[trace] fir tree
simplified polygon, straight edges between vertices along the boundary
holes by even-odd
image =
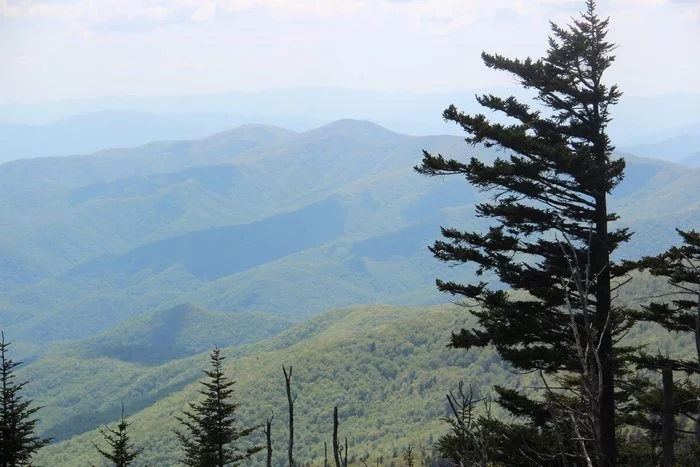
[[[442,419],[449,424],[449,432],[440,437],[435,446],[441,458],[448,460],[455,466],[480,466],[489,464],[487,439],[485,427],[487,423],[487,418],[477,416],[475,412],[477,404],[485,399],[475,397],[472,386],[466,393],[462,382],[460,382],[457,397],[452,391],[446,395],[451,415]]]
[[[37,420],[33,417],[41,407],[32,406],[32,401],[23,399],[20,393],[27,383],[23,382],[19,383],[15,382],[14,370],[22,362],[14,362],[8,358],[7,353],[10,343],[5,341],[4,333],[0,332],[0,362],[1,366],[0,380],[2,392],[0,396],[0,467],[13,467],[27,464],[38,449],[49,443],[50,439],[37,437],[34,433]]]
[[[223,372],[222,365],[225,358],[221,354],[220,349],[216,348],[210,354],[211,369],[203,371],[208,376],[208,381],[200,381],[205,389],[198,391],[204,396],[204,400],[198,403],[189,403],[191,410],[183,412],[183,417],[176,417],[186,428],[189,434],[178,431],[176,434],[182,446],[185,456],[182,462],[189,466],[207,467],[237,465],[241,461],[250,457],[261,450],[262,446],[255,446],[244,450],[237,446],[235,442],[250,435],[257,427],[238,430],[235,415],[238,405],[230,401],[233,391],[234,381],[228,381]]]
[[[676,230],[683,240],[682,246],[671,248],[658,256],[646,257],[632,264],[641,269],[648,269],[654,276],[666,278],[673,289],[671,301],[655,302],[643,307],[643,311],[634,313],[636,319],[658,323],[669,332],[690,335],[695,345],[695,355],[690,359],[673,358],[662,356],[647,355],[644,362],[648,367],[660,369],[668,363],[673,365],[674,370],[692,374],[700,374],[700,232]]]
[[[464,349],[494,345],[502,359],[519,371],[540,371],[545,377],[563,372],[599,376],[600,393],[592,400],[593,438],[588,448],[595,450],[593,463],[607,466],[616,464],[615,411],[615,378],[620,359],[629,349],[614,349],[615,335],[629,326],[625,313],[611,306],[612,275],[625,273],[626,268],[611,263],[609,255],[632,235],[625,229],[610,229],[608,224],[618,217],[607,208],[607,196],[623,178],[624,160],[612,158],[613,148],[606,132],[611,108],[622,95],[616,86],[605,86],[603,76],[614,60],[614,45],[606,41],[608,22],[597,15],[595,2],[587,0],[585,11],[566,28],[552,24],[548,52],[544,58],[519,60],[483,53],[482,58],[487,67],[511,73],[524,88],[536,91],[534,108],[513,97],[480,96],[476,99],[484,108],[504,115],[511,123],[492,123],[483,115],[466,115],[451,105],[442,116],[460,125],[469,135],[466,142],[503,149],[510,156],[487,163],[473,157],[466,163],[425,152],[418,172],[429,176],[462,175],[475,187],[493,194],[490,201],[476,205],[476,215],[490,220],[488,233],[466,232],[453,228],[442,228],[443,240],[437,240],[430,249],[440,261],[475,264],[477,276],[496,275],[501,284],[491,284],[484,280],[469,284],[437,280],[439,290],[479,304],[470,311],[478,318],[479,328],[461,330],[452,334],[451,346]],[[512,389],[497,388],[500,404],[517,416],[529,418],[530,425],[556,432],[547,402],[528,399]],[[571,333],[589,336],[595,343],[595,358],[581,358]],[[527,292],[527,298],[516,298],[502,286]],[[585,278],[586,288],[578,288],[571,273]],[[561,463],[568,463],[567,453],[562,453]]]
[[[106,427],[106,429],[98,428],[109,447],[109,450],[104,450],[94,443],[93,445],[103,458],[113,463],[115,467],[128,467],[140,453],[143,449],[133,449],[127,429],[131,424],[124,419],[124,406],[122,405],[121,417],[116,430]]]
[[[684,231],[676,229],[682,240],[681,246],[675,246],[657,256],[646,257],[639,261],[630,264],[642,269],[648,269],[653,276],[666,278],[672,289],[671,293],[661,296],[664,301],[654,301],[633,314],[637,319],[658,324],[667,331],[680,336],[690,337],[695,347],[694,355],[690,358],[650,352],[641,352],[635,361],[639,368],[667,374],[666,390],[672,399],[669,403],[672,417],[680,416],[693,422],[694,438],[685,440],[685,452],[690,451],[687,457],[696,457],[700,452],[700,231]],[[670,433],[663,437],[662,415],[663,397],[662,390],[655,385],[649,385],[646,390],[637,395],[638,408],[636,424],[646,429],[648,443],[654,445],[665,444],[664,453],[668,463],[673,462],[673,439],[669,439]],[[679,380],[674,380],[674,373],[682,375]],[[667,428],[674,429],[674,425]]]

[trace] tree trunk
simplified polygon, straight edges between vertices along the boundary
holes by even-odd
[[[599,421],[600,425],[600,434],[601,438],[600,442],[603,458],[604,466],[608,467],[612,467],[616,465],[617,454],[616,450],[615,409],[614,380],[614,370],[612,350],[612,337],[610,331],[606,330],[601,341],[600,354],[602,369],[602,382]]]
[[[293,458],[294,432],[294,415],[293,408],[295,400],[292,398],[291,389],[291,380],[293,367],[291,365],[288,373],[283,364],[283,371],[285,379],[286,391],[289,410],[289,432],[288,455],[289,466],[294,467],[295,465]]]
[[[695,322],[695,341],[697,357],[697,370],[700,374],[700,287],[698,290],[696,311]],[[695,412],[696,419],[694,426],[695,433],[694,434],[696,446],[700,448],[700,400],[699,398],[696,414]]]
[[[697,304],[695,322],[695,340],[697,356],[698,372],[700,372],[700,290],[698,290],[698,296],[697,300],[698,300]]]
[[[265,433],[266,437],[266,450],[267,448],[266,457],[266,467],[272,467],[272,448],[271,431],[271,427],[272,421],[274,417],[274,413],[270,418],[267,418],[266,423]]]
[[[612,328],[613,322],[612,318],[610,264],[608,249],[608,218],[606,196],[604,189],[596,199],[596,231],[593,241],[592,250],[593,275],[597,276],[595,294],[597,327],[601,333],[599,349],[599,354],[601,369],[601,389],[598,420],[602,463],[604,467],[615,467],[617,459],[615,419],[614,364]]]
[[[673,383],[673,375],[671,363],[667,363],[662,372],[663,398],[662,440],[663,454],[662,467],[673,467],[674,463],[674,444],[673,433],[674,425],[673,394],[674,390]]]
[[[345,441],[345,447],[343,455],[344,458],[343,463],[344,467],[347,467],[348,465],[348,441],[346,436]]]
[[[338,407],[335,405],[333,415],[333,449],[334,459],[336,467],[341,467],[339,452],[338,429]]]

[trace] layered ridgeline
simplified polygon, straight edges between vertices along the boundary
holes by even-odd
[[[415,187],[416,176],[410,176],[412,158],[426,145],[455,150],[459,138],[420,139],[401,136],[362,122],[340,122],[302,135],[277,128],[248,126],[198,141],[152,144],[132,150],[115,150],[88,156],[18,161],[0,166],[1,232],[3,326],[18,341],[45,342],[58,339],[85,337],[147,311],[164,308],[188,301],[227,311],[259,311],[296,318],[310,315],[335,305],[380,301],[405,294],[410,302],[418,282],[407,277],[390,277],[378,284],[373,280],[383,266],[381,255],[408,255],[400,260],[408,265],[415,249],[430,263],[417,234],[393,251],[379,251],[380,236],[399,231],[434,213],[419,202],[430,192]],[[455,197],[455,203],[469,201],[468,194]],[[436,231],[436,222],[430,222],[430,234]]]
[[[466,268],[449,269],[435,261],[426,248],[439,234],[438,226],[479,227],[472,205],[484,198],[461,180],[431,181],[412,173],[423,149],[447,155],[474,155],[491,160],[498,153],[466,146],[462,138],[449,136],[409,137],[366,122],[344,120],[303,133],[267,126],[249,125],[194,141],[163,142],[81,156],[14,161],[0,166],[0,326],[14,342],[13,357],[25,360],[19,376],[30,381],[27,394],[42,406],[39,431],[56,442],[40,452],[41,465],[82,465],[97,461],[91,442],[99,440],[98,426],[118,420],[121,402],[134,417],[133,436],[150,465],[171,465],[177,454],[174,415],[197,395],[197,381],[207,363],[206,351],[215,345],[226,347],[227,373],[236,381],[244,424],[262,423],[274,410],[276,454],[283,453],[285,404],[281,364],[295,365],[299,461],[318,459],[330,434],[332,407],[338,404],[352,455],[392,456],[410,445],[425,448],[444,429],[438,419],[446,414],[444,394],[463,379],[478,391],[496,384],[513,385],[515,376],[504,370],[493,351],[459,352],[445,348],[450,331],[466,325],[464,311],[450,307],[424,308],[369,307],[321,313],[329,309],[364,303],[427,305],[446,301],[434,289],[434,278],[464,277],[474,272]],[[611,204],[637,235],[620,253],[630,259],[658,252],[677,241],[674,226],[687,229],[700,226],[700,170],[629,155],[626,178],[614,192]],[[619,292],[627,301],[656,294],[658,286],[642,280]]]
[[[88,337],[105,332],[133,318],[186,303],[221,312],[247,312],[236,317],[243,328],[250,316],[274,316],[286,322],[308,318],[326,309],[362,303],[425,305],[445,301],[434,289],[434,278],[471,274],[465,267],[446,272],[425,248],[439,235],[438,225],[451,225],[466,229],[480,221],[473,218],[473,204],[483,196],[460,180],[429,181],[411,172],[423,149],[436,153],[494,158],[495,152],[466,146],[461,136],[409,137],[366,122],[344,120],[303,133],[268,126],[248,125],[198,140],[154,143],[131,149],[116,149],[83,156],[21,160],[0,165],[0,311],[3,328],[16,344],[15,351],[27,359],[41,354],[47,343]],[[700,171],[665,162],[629,157],[626,178],[613,195],[612,205],[637,234],[623,252],[628,259],[657,252],[676,241],[674,227],[691,228],[700,224]]]
[[[92,152],[104,148],[137,145],[156,140],[196,138],[245,123],[255,122],[304,131],[341,118],[371,120],[395,131],[416,135],[439,134],[463,135],[461,128],[437,118],[449,104],[458,103],[464,111],[479,112],[482,108],[472,99],[483,92],[514,96],[528,101],[531,96],[518,85],[451,92],[423,93],[360,90],[325,86],[262,90],[248,93],[234,92],[204,95],[101,98],[29,103],[0,102],[0,161],[29,157],[66,155]],[[676,93],[670,95],[636,96],[627,94],[616,107],[609,129],[613,140],[622,147],[654,144],[669,138],[700,134],[700,94]],[[660,151],[645,155],[667,160],[679,160],[664,144]],[[682,149],[697,152],[700,147]]]

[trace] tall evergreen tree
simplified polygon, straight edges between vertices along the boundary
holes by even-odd
[[[660,325],[667,331],[679,336],[689,337],[694,342],[695,352],[691,357],[663,354],[652,351],[641,352],[635,362],[638,367],[660,373],[666,369],[667,377],[673,379],[673,373],[681,374],[681,378],[675,381],[669,380],[667,385],[672,383],[671,394],[675,393],[671,402],[672,416],[680,416],[692,420],[694,427],[694,439],[687,441],[694,457],[700,454],[700,232],[694,230],[684,231],[676,229],[682,240],[682,245],[672,247],[660,255],[647,257],[633,263],[637,268],[649,270],[653,276],[666,278],[672,290],[669,294],[663,296],[664,301],[654,301],[639,311],[634,312],[635,318]],[[653,438],[662,438],[656,417],[648,417],[649,413],[661,412],[661,391],[654,385],[647,390],[638,399],[641,410],[640,425],[647,428],[651,442],[655,444],[662,440]],[[666,439],[666,449],[673,451],[672,440]]]
[[[121,416],[116,430],[108,427],[106,429],[98,428],[109,447],[107,451],[93,443],[93,445],[103,458],[113,463],[115,467],[126,467],[132,464],[136,457],[141,453],[142,449],[134,449],[128,433],[128,428],[131,424],[124,419],[124,408],[122,404]]]
[[[182,446],[185,456],[182,462],[187,466],[210,467],[236,466],[241,461],[250,457],[261,450],[263,446],[256,446],[243,450],[235,442],[250,435],[257,427],[238,430],[235,415],[238,405],[230,401],[233,391],[234,381],[228,381],[223,372],[222,366],[224,359],[219,348],[215,348],[210,355],[211,369],[204,371],[209,380],[199,382],[206,388],[199,391],[204,397],[203,401],[189,404],[191,409],[183,412],[183,417],[176,417],[185,427],[189,434],[179,431],[175,432]]]
[[[462,175],[475,187],[493,194],[490,201],[476,205],[476,215],[490,220],[488,233],[466,232],[453,228],[442,228],[443,240],[437,240],[430,249],[440,261],[475,264],[477,277],[489,272],[499,278],[501,284],[490,284],[484,280],[469,284],[437,280],[438,289],[480,304],[471,311],[478,319],[479,327],[453,333],[450,344],[458,349],[493,345],[503,359],[518,370],[540,371],[545,375],[569,372],[599,376],[600,394],[595,398],[593,444],[597,449],[595,463],[607,466],[616,464],[615,393],[616,360],[624,350],[614,351],[615,334],[629,325],[622,310],[616,310],[611,303],[612,276],[626,272],[624,267],[611,263],[610,254],[632,235],[625,229],[610,229],[609,223],[618,217],[607,208],[607,196],[623,178],[624,160],[612,158],[613,148],[606,131],[612,107],[622,94],[616,86],[605,86],[603,76],[614,60],[614,45],[606,41],[609,20],[598,17],[594,0],[587,0],[585,11],[566,28],[551,24],[549,47],[545,58],[520,60],[482,53],[486,67],[511,73],[524,88],[536,91],[534,108],[513,97],[479,96],[476,100],[485,108],[505,116],[511,123],[493,123],[484,115],[466,115],[453,105],[444,111],[443,117],[460,125],[468,134],[467,143],[501,148],[511,155],[488,163],[475,158],[464,162],[425,152],[418,172],[429,176]],[[529,416],[534,424],[544,424],[551,412],[544,401],[531,400],[512,390],[497,388],[500,404],[517,416]],[[576,343],[572,343],[572,332],[590,336],[595,356],[585,359],[586,368],[582,368]],[[582,289],[571,279],[573,266],[580,277],[585,277],[586,287]],[[527,297],[521,299],[504,290],[503,286],[527,292]]]
[[[37,421],[34,416],[41,407],[32,406],[32,401],[23,399],[21,392],[27,382],[16,383],[14,370],[22,362],[14,362],[8,358],[7,353],[10,343],[5,341],[4,333],[0,332],[0,381],[2,393],[0,395],[0,467],[13,467],[27,464],[38,449],[49,443],[50,439],[37,437],[34,432]]]
[[[682,239],[682,245],[673,247],[658,256],[645,257],[640,261],[632,263],[641,269],[648,269],[653,276],[665,277],[672,288],[672,301],[653,302],[643,307],[643,311],[634,313],[636,319],[658,323],[669,332],[691,336],[695,347],[694,355],[691,359],[675,358],[662,356],[646,355],[645,363],[654,368],[660,369],[668,363],[672,364],[675,370],[691,374],[700,374],[700,232],[692,230],[688,231],[676,230]]]

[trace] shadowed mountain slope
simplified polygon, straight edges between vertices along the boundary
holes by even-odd
[[[439,225],[482,229],[472,207],[486,196],[458,177],[428,179],[412,172],[424,149],[450,157],[508,158],[507,152],[468,146],[460,136],[414,137],[395,133],[369,122],[345,119],[302,133],[267,126],[247,125],[192,141],[158,142],[134,148],[108,150],[86,156],[24,160],[0,165],[0,276],[9,278],[0,289],[0,312],[5,330],[29,349],[48,342],[89,337],[140,315],[187,302],[229,312],[263,312],[297,321],[329,308],[361,303],[430,304],[444,300],[434,289],[434,277],[466,277],[474,272],[468,267],[450,269],[432,259],[426,247],[439,237]],[[612,195],[611,206],[637,235],[621,250],[623,257],[634,258],[659,251],[675,241],[674,227],[689,228],[700,224],[700,171],[660,161],[628,157],[626,177]]]

